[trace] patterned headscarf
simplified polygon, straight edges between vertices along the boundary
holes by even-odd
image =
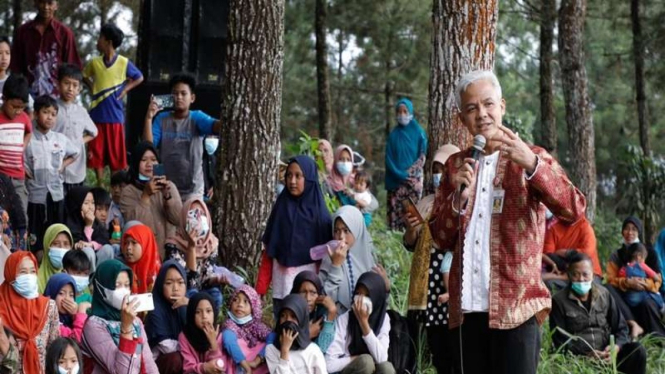
[[[183,205],[180,216],[180,224],[175,235],[167,240],[167,243],[172,244],[178,248],[182,252],[186,252],[188,245],[188,234],[187,230],[188,214],[194,204],[198,203],[203,213],[203,218],[207,220],[209,229],[205,235],[201,236],[196,239],[196,255],[197,259],[205,259],[211,256],[218,249],[219,239],[214,235],[212,227],[213,226],[210,214],[206,204],[202,199],[196,198],[192,198],[185,202]]]
[[[231,304],[235,298],[239,293],[243,293],[250,300],[252,320],[249,322],[241,326],[237,324],[229,317],[225,322],[224,329],[229,329],[235,332],[238,338],[245,340],[249,348],[255,347],[258,342],[265,342],[267,337],[272,331],[262,320],[262,303],[260,297],[254,289],[246,284],[238,288],[229,299],[229,314]]]

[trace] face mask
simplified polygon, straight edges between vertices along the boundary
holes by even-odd
[[[437,174],[433,174],[433,183],[435,188],[438,188],[440,185],[441,180],[442,176],[442,173],[435,173]]]
[[[546,220],[550,220],[553,216],[553,213],[548,209],[547,208],[545,213],[546,217]]]
[[[69,370],[63,368],[59,366],[58,367],[58,373],[61,374],[67,374],[71,373],[74,374],[78,374],[80,369],[79,364],[77,363]]]
[[[230,310],[228,313],[228,317],[236,324],[241,326],[246,324],[252,321],[253,318],[251,314],[241,318],[236,317]]]
[[[361,300],[364,306],[367,310],[368,314],[371,314],[373,309],[373,305],[371,299],[367,296],[359,295],[355,295],[354,298],[354,304],[357,300]]]
[[[295,332],[299,332],[299,327],[295,322],[291,321],[287,321],[279,325],[281,331],[290,330]],[[291,347],[291,350],[297,350],[301,349],[300,345],[299,344],[298,339],[295,339]]]
[[[76,288],[76,294],[81,293],[88,287],[89,283],[89,277],[87,276],[78,276],[74,275],[71,277],[75,280]]]
[[[144,182],[150,181],[151,178],[146,176],[139,173],[138,178],[139,181]]]
[[[626,246],[628,246],[632,244],[639,243],[640,241],[640,239],[639,238],[635,238],[634,240],[630,242],[626,241],[625,242],[625,238],[624,241],[623,241]]]
[[[397,117],[397,121],[400,125],[404,126],[408,125],[411,121],[413,117],[413,116],[409,114],[407,115],[398,115]]]
[[[187,217],[186,230],[188,232],[193,229],[198,230],[199,236],[204,236],[208,233],[209,229],[209,225],[207,217],[203,213],[201,209],[196,208],[188,211]]]
[[[204,142],[204,146],[207,154],[210,155],[214,154],[218,147],[219,142],[219,138],[206,138]]]
[[[110,306],[118,310],[121,310],[125,297],[131,294],[131,290],[128,288],[121,288],[113,290],[108,289],[103,286],[97,281],[95,287],[99,287],[104,295],[104,301]]]
[[[285,187],[284,184],[280,183],[279,182],[276,186],[276,191],[277,195],[281,194]]]
[[[347,162],[339,161],[336,163],[336,167],[338,171],[342,176],[346,176],[350,174],[352,170],[353,166],[352,162]]]
[[[588,294],[592,286],[592,282],[590,281],[588,282],[572,282],[571,285],[572,290],[577,294],[581,296]]]
[[[61,269],[62,267],[62,260],[65,254],[68,250],[66,249],[65,249],[53,247],[49,248],[49,256],[48,254],[51,264],[57,269]]]
[[[37,298],[39,296],[38,289],[38,277],[34,274],[24,274],[17,277],[15,281],[12,284],[12,286],[17,293],[23,297],[28,300]]]

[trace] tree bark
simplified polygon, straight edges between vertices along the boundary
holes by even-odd
[[[15,33],[17,29],[21,26],[22,22],[23,9],[22,4],[23,0],[13,0],[13,19],[14,33]]]
[[[327,0],[316,0],[315,30],[316,40],[316,55],[317,77],[318,101],[319,138],[332,140],[334,133],[331,117],[331,100],[329,79],[328,66],[328,53],[326,37],[327,33],[326,18],[327,20]]]
[[[596,203],[596,174],[594,130],[588,92],[588,80],[585,65],[584,42],[584,29],[586,13],[586,0],[563,0],[559,12],[559,36],[558,41],[559,47],[562,82],[565,101],[566,120],[569,140],[569,157],[572,161],[570,173],[573,181],[587,197],[587,210],[586,215],[590,222],[594,222]]]
[[[639,130],[640,142],[643,152],[646,157],[650,156],[651,150],[649,136],[649,128],[647,114],[647,101],[644,77],[645,55],[644,41],[642,33],[640,17],[640,0],[631,0],[631,16],[633,36],[633,53],[635,68],[635,83]]]
[[[231,268],[237,266],[251,270],[257,263],[261,247],[261,238],[273,204],[277,158],[280,151],[280,122],[282,95],[282,71],[284,56],[284,0],[231,0],[230,5],[225,76],[222,101],[222,128],[220,136],[221,151],[217,173],[219,185],[215,192],[216,199],[216,233],[220,241],[220,256],[222,263]]]
[[[542,136],[541,145],[552,154],[556,156],[558,143],[554,102],[553,73],[553,53],[554,31],[556,16],[556,0],[542,0],[541,4],[540,21],[540,88],[541,122]]]
[[[455,97],[455,90],[457,82],[462,75],[468,72],[479,69],[492,70],[494,63],[496,28],[498,17],[498,0],[434,0],[432,18],[433,22],[432,43],[433,49],[430,60],[431,71],[429,89],[428,130],[429,145],[427,160],[432,160],[436,150],[443,144],[452,143],[463,149],[469,146],[471,136],[459,120]],[[428,165],[426,169],[426,186],[431,186],[431,169]]]

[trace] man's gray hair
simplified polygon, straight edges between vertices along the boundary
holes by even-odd
[[[462,111],[462,101],[461,97],[468,87],[470,85],[475,82],[480,80],[484,80],[488,81],[493,85],[496,92],[498,96],[498,100],[502,98],[502,91],[501,86],[496,75],[492,71],[486,70],[476,70],[471,72],[464,74],[459,80],[456,87],[456,103],[458,110]]]

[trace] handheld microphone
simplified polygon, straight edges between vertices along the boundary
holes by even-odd
[[[472,148],[472,153],[471,157],[477,162],[479,159],[481,155],[486,144],[486,138],[482,135],[475,135],[474,140]],[[460,190],[460,194],[464,191],[467,186],[464,184],[462,184]],[[475,163],[470,165],[472,166],[473,167]]]

